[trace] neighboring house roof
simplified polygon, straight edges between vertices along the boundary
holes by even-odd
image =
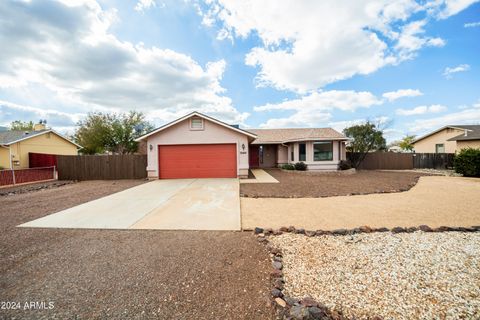
[[[448,141],[461,141],[476,140],[480,140],[480,125],[465,125],[461,128],[465,129],[465,133],[459,135],[452,138],[448,139]]]
[[[299,141],[324,140],[349,140],[344,135],[331,128],[289,128],[285,129],[248,129],[257,135],[257,139],[253,141],[253,144],[272,144],[285,143]]]
[[[251,137],[252,138],[256,138],[255,134],[228,124],[203,114],[195,111],[180,118],[155,129],[148,133],[134,140],[138,141],[143,140],[148,137],[168,128],[172,126],[193,116],[196,116],[210,121],[224,127],[229,129]]]
[[[469,127],[476,127],[476,125],[447,125],[420,137],[412,141],[412,145],[413,144],[428,137],[441,131],[448,128],[452,129],[463,130],[470,130]]]
[[[9,145],[25,140],[42,135],[48,133],[53,133],[70,143],[73,144],[79,148],[83,148],[82,147],[59,133],[51,129],[44,129],[46,130],[32,131],[16,131],[18,130],[10,131],[0,131],[0,145]]]

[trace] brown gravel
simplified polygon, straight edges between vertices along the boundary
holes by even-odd
[[[347,175],[341,172],[317,173],[293,172],[288,172],[278,169],[267,169],[265,170],[281,183],[269,184],[240,184],[240,190],[241,194],[248,197],[275,198],[311,198],[337,196],[341,196],[355,194],[364,194],[405,191],[415,185],[419,177],[429,175],[425,173],[398,171],[376,171],[372,170],[364,171],[357,171],[356,173]]]
[[[181,319],[270,319],[275,316],[269,302],[269,258],[264,248],[250,233],[234,232],[188,232],[166,231],[39,229],[15,228],[20,224],[75,205],[140,184],[143,181],[92,181],[72,184],[61,187],[0,198],[0,301],[11,301],[20,302],[22,310],[0,310],[0,318],[35,319],[59,318],[94,319],[104,318],[127,319],[173,318]],[[32,301],[54,302],[53,310],[23,310],[24,303]]]

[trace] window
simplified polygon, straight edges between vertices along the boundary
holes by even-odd
[[[259,147],[259,159],[260,163],[264,164],[263,163],[264,149],[263,145]]]
[[[329,161],[333,160],[333,142],[331,141],[323,141],[321,142],[314,142],[313,146],[314,154],[314,161]]]
[[[306,161],[306,144],[304,143],[300,143],[299,146],[299,161]]]
[[[199,118],[191,118],[190,123],[190,129],[193,130],[203,130],[203,119]]]
[[[445,153],[445,149],[444,144],[436,144],[435,147],[436,153]]]
[[[294,159],[294,155],[293,146],[291,149],[291,160],[293,163]]]

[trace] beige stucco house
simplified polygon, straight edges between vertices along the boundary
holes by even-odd
[[[6,169],[15,168],[13,169],[29,168],[29,153],[57,154],[58,155],[77,155],[80,146],[58,133],[51,129],[47,129],[44,125],[36,124],[34,130],[30,131],[0,131],[0,167]]]
[[[450,125],[441,128],[421,137],[418,138],[413,141],[414,149],[415,153],[454,153],[459,151],[464,148],[470,147],[475,148],[480,148],[480,125]]]
[[[249,168],[263,168],[276,167],[282,164],[290,163],[303,162],[307,164],[309,170],[337,170],[340,161],[346,159],[345,143],[348,139],[340,133],[330,128],[286,129],[253,129],[245,130],[197,112],[193,112],[152,131],[136,140],[146,142],[148,163],[147,168],[149,178],[198,178],[221,177],[247,177]]]

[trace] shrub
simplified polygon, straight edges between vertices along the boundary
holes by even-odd
[[[283,164],[281,167],[281,169],[286,170],[295,170],[295,166],[292,164]]]
[[[306,171],[307,169],[307,165],[303,162],[299,162],[295,163],[295,170],[300,171]]]
[[[0,166],[0,170],[4,170],[4,167]]]
[[[476,149],[472,148],[466,148],[461,150],[458,154],[455,155],[454,160],[454,164],[455,172],[462,174],[467,177],[480,177],[480,148]]]
[[[350,162],[351,161],[345,160],[341,160],[339,164],[339,169],[342,170],[347,170],[352,168],[352,166]]]

